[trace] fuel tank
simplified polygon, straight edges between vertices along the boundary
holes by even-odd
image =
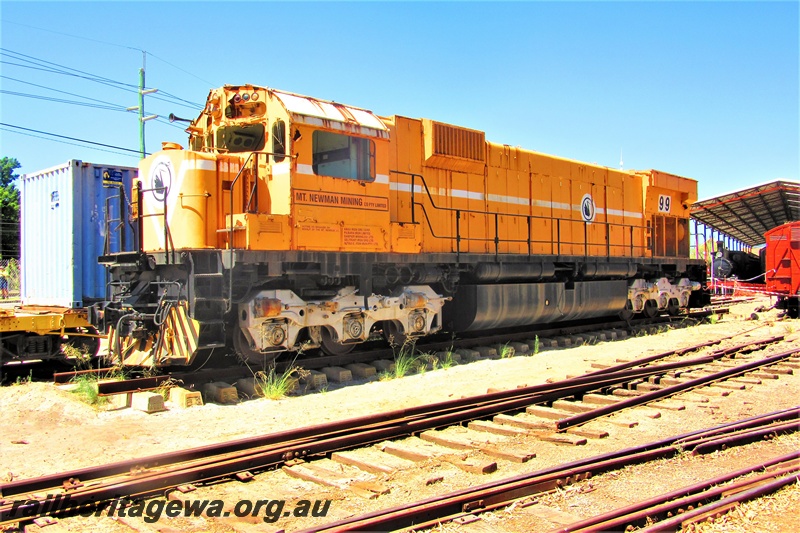
[[[460,286],[452,301],[444,306],[444,326],[458,332],[522,326],[559,321],[566,321],[614,315],[624,309],[627,301],[628,284],[626,280],[576,282],[569,285],[561,282],[516,284],[476,285]]]

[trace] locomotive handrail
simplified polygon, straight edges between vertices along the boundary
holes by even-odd
[[[491,241],[495,243],[495,258],[499,257],[499,243],[528,243],[528,255],[532,255],[531,244],[536,243],[544,243],[548,241],[536,241],[532,239],[531,230],[531,223],[533,219],[550,221],[555,223],[557,233],[555,243],[551,238],[551,252],[561,256],[561,244],[577,245],[584,244],[584,255],[588,257],[588,249],[590,245],[588,241],[588,228],[589,222],[583,220],[584,230],[584,238],[583,242],[569,241],[561,242],[561,222],[580,223],[580,221],[560,217],[506,213],[495,211],[485,211],[447,207],[437,205],[433,198],[424,176],[420,174],[391,169],[391,173],[411,176],[410,192],[411,198],[411,224],[417,224],[415,206],[422,208],[425,220],[434,238],[443,238],[456,241],[456,255],[460,255],[460,243],[462,239],[487,242]],[[419,178],[430,203],[434,209],[456,213],[456,237],[436,235],[424,204],[415,199],[417,178]],[[486,216],[493,215],[495,219],[495,233],[493,238],[480,238],[460,237],[460,223],[461,213],[472,213]],[[499,232],[499,216],[504,216],[516,218],[526,218],[528,225],[528,239],[500,239]],[[596,221],[606,228],[606,257],[611,257],[611,247],[625,247],[625,243],[612,245],[610,241],[610,227],[630,228],[630,257],[634,257],[634,230],[639,229],[647,236],[649,228],[641,225],[616,223],[607,221]],[[643,246],[643,257],[648,246]],[[591,246],[603,246],[599,244]],[[555,244],[556,250],[553,250]]]
[[[232,305],[233,280],[234,244],[234,212],[233,208],[234,204],[234,189],[237,182],[242,175],[249,162],[255,157],[257,162],[259,152],[251,152],[242,165],[234,179],[231,183],[229,190],[230,194],[230,210],[228,215],[230,218],[230,226],[228,229],[229,263],[228,290],[228,297],[225,302],[226,312],[230,312]]]
[[[156,187],[148,189],[137,188],[137,194],[140,241],[139,246],[139,251],[142,252],[143,236],[143,218],[154,216],[162,216],[164,220],[164,251],[166,264],[170,264],[170,246],[172,253],[172,263],[175,264],[175,247],[172,241],[172,237],[168,221],[168,213],[167,202],[169,191],[169,187]],[[163,213],[142,214],[142,210],[143,193],[148,192],[157,192],[163,192],[162,205],[163,203]]]
[[[457,260],[459,260],[460,252],[460,241],[463,240],[479,242],[495,242],[493,237],[480,238],[476,237],[463,237],[458,234],[454,236],[439,235],[435,231],[426,208],[424,204],[417,202],[416,205],[420,207],[425,220],[431,232],[432,237],[439,239],[445,239],[457,242],[456,250]],[[530,244],[550,244],[553,255],[561,255],[560,248],[560,244],[573,245],[580,245],[585,243],[581,241],[558,241],[559,248],[555,251],[552,251],[554,247],[553,240],[534,239],[529,235],[529,239],[505,239],[500,242],[524,244],[529,244],[529,256],[534,254],[530,250]],[[461,213],[459,209],[450,209],[456,213],[456,221],[458,222]],[[562,219],[555,219],[557,223]],[[626,245],[613,245],[619,247]],[[527,218],[534,218],[532,215]]]

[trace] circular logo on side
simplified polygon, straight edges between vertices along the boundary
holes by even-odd
[[[585,194],[582,199],[581,204],[581,215],[584,221],[591,222],[595,219],[596,209],[592,196],[589,194]]]
[[[155,199],[159,201],[163,201],[167,195],[172,182],[173,172],[172,162],[168,158],[164,158],[155,161],[150,169],[149,178],[149,187]]]

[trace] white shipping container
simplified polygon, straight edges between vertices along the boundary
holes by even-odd
[[[132,181],[137,177],[137,168],[94,164],[72,159],[63,165],[21,176],[21,298],[25,305],[54,305],[70,307],[81,307],[106,298],[106,269],[97,263],[97,258],[105,253],[132,250],[135,246],[132,226],[128,220]]]

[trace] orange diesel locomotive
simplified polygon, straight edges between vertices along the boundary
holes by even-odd
[[[705,278],[704,262],[689,259],[689,205],[696,200],[696,181],[656,171],[639,172],[615,170],[486,141],[483,132],[424,119],[378,116],[367,110],[263,87],[247,85],[212,89],[203,112],[188,126],[189,149],[170,144],[141,162],[132,215],[139,227],[138,251],[100,257],[111,273],[111,298],[99,316],[111,330],[111,347],[117,359],[132,365],[191,364],[200,350],[231,347],[247,360],[264,363],[282,352],[317,347],[330,354],[344,354],[377,333],[396,343],[444,330],[456,333],[621,314],[671,312],[705,304],[708,295],[699,290]]]

